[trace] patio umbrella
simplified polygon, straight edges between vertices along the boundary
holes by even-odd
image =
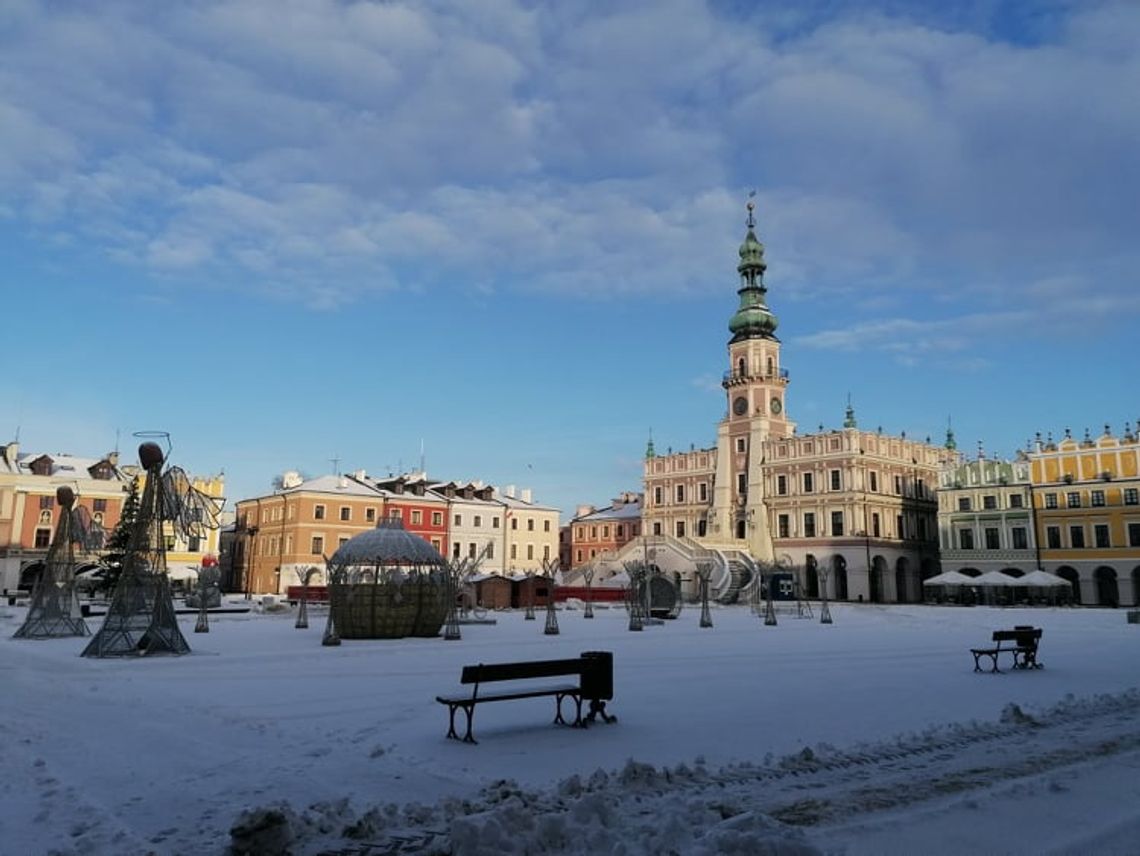
[[[936,576],[923,580],[923,585],[974,585],[976,579],[956,571],[948,571]]]
[[[1021,584],[1034,587],[1066,587],[1072,584],[1063,578],[1040,569],[1037,569],[1028,573],[1020,579]]]
[[[1023,581],[1024,578],[1016,578],[998,571],[989,571],[974,579],[973,585],[992,587],[1003,586],[1021,587],[1027,585]]]

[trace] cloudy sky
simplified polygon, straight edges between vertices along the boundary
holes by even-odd
[[[266,493],[280,471],[408,470],[424,457],[432,475],[534,487],[536,498],[567,510],[640,485],[640,460],[651,429],[658,449],[712,445],[722,412],[727,322],[736,305],[735,249],[744,235],[744,202],[755,189],[759,232],[767,248],[769,294],[792,378],[787,409],[804,431],[839,425],[850,393],[861,425],[941,440],[951,417],[962,446],[1009,455],[1036,432],[1120,430],[1140,416],[1136,385],[1140,250],[1140,5],[1133,2],[704,2],[678,0],[637,2],[226,0],[168,3],[0,0],[0,284],[7,307],[0,391],[0,440],[19,436],[23,449],[91,454],[135,446],[135,430],[170,431],[176,461],[194,472],[226,472],[231,499]]]

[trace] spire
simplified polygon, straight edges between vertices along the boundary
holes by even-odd
[[[947,426],[945,448],[952,451],[956,450],[957,446],[953,429],[952,426],[951,419],[948,415]]]
[[[652,435],[651,430],[648,441],[645,455],[646,459],[652,459],[656,457]]]
[[[738,290],[740,301],[738,309],[729,321],[729,330],[733,335],[732,342],[753,338],[775,339],[774,332],[779,323],[766,304],[766,288],[763,282],[763,276],[767,266],[764,260],[764,247],[755,234],[754,203],[750,198],[747,204],[747,231],[745,239],[739,250],[740,261],[737,268],[741,278],[741,284]]]
[[[845,413],[845,419],[843,424],[844,428],[852,429],[857,427],[854,408],[852,406],[850,393],[848,393],[847,401],[847,405]]]

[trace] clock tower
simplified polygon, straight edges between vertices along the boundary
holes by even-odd
[[[780,365],[780,341],[774,334],[779,322],[766,303],[764,247],[755,234],[754,205],[748,202],[747,234],[739,250],[739,307],[729,321],[728,370],[721,381],[727,397],[727,414],[718,427],[717,464],[713,496],[712,539],[719,544],[731,544],[747,551],[757,559],[773,560],[772,542],[764,494],[762,443],[771,437],[786,437],[794,433],[794,424],[788,420],[784,401],[789,377]]]

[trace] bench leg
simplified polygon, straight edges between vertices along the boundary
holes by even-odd
[[[560,693],[555,696],[556,700],[556,715],[553,724],[570,725],[574,727],[580,727],[582,723],[581,712],[581,697],[575,693]],[[575,702],[576,710],[575,721],[572,723],[567,723],[562,714],[562,706],[563,700],[568,696]]]
[[[605,710],[606,706],[605,701],[597,699],[591,699],[589,706],[589,711],[584,723],[590,723],[595,721],[596,717],[600,716],[605,723],[610,724],[616,722],[616,716],[608,715]]]
[[[458,704],[449,704],[449,726],[447,738],[475,744],[477,743],[472,736],[472,723],[474,708],[473,704]],[[460,739],[455,727],[455,717],[457,709],[462,709],[466,716],[466,734]]]

